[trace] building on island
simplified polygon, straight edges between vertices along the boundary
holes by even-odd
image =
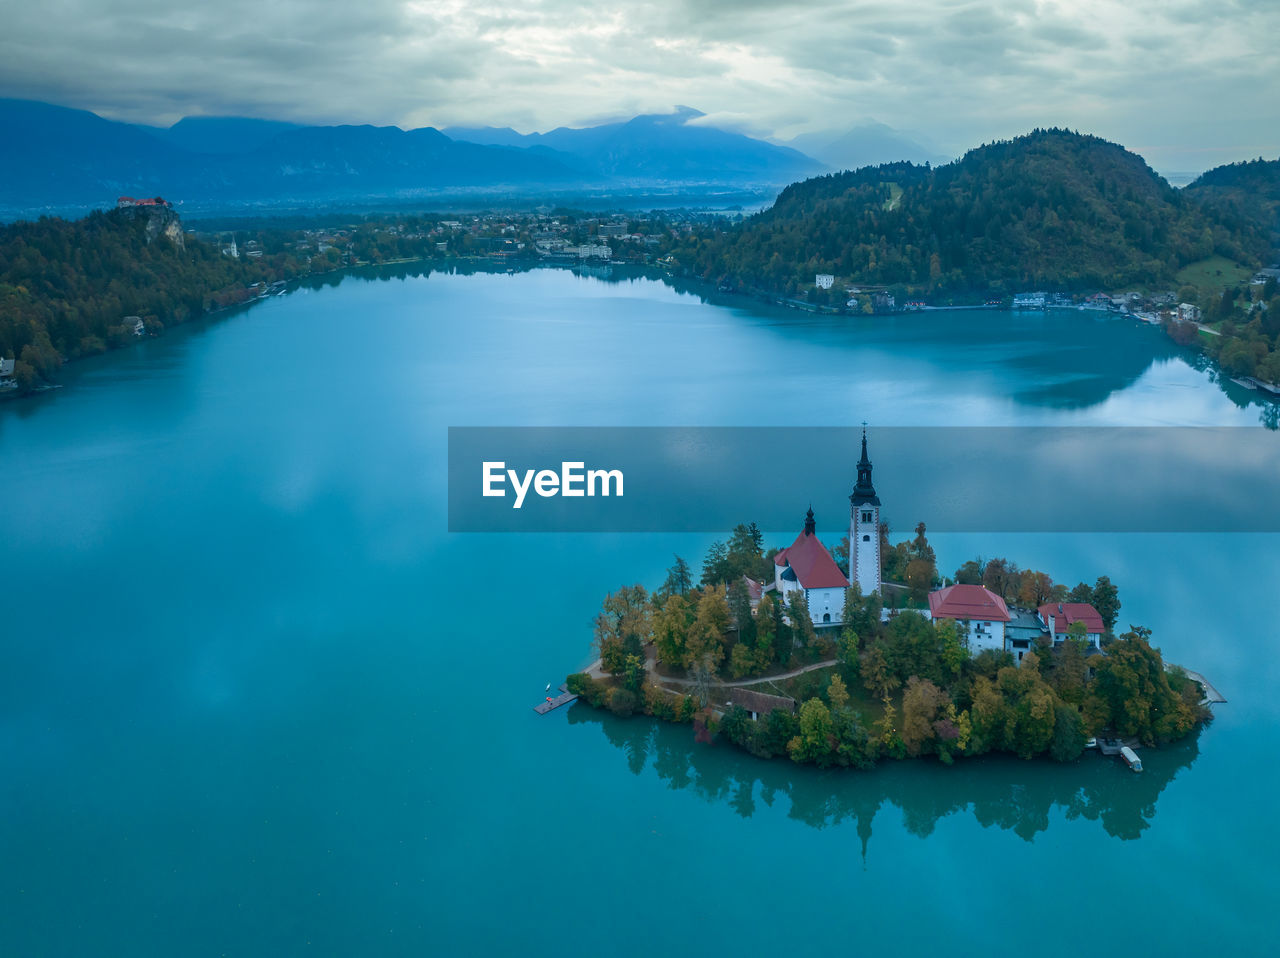
[[[1028,652],[1048,645],[1048,631],[1035,613],[1027,609],[1009,608],[1010,620],[1005,626],[1006,651],[1010,653],[1018,664],[1022,662],[1024,655]]]
[[[851,503],[849,545],[850,580],[857,583],[865,597],[880,590],[882,565],[880,527],[880,511],[881,503],[872,483],[872,465],[868,457],[865,423],[862,438],[861,457],[857,465],[857,480],[850,498]]]
[[[1031,292],[1018,293],[1013,296],[1012,309],[1044,309],[1047,305],[1048,294],[1043,291],[1037,291]]]
[[[930,610],[933,620],[950,619],[955,621],[962,641],[966,641],[971,653],[975,655],[986,650],[1007,651],[1005,628],[1012,618],[1003,599],[982,586],[973,584],[957,584],[929,593]]]
[[[0,389],[9,389],[18,387],[15,377],[16,360],[0,358]]]
[[[1084,624],[1086,644],[1095,647],[1100,646],[1102,634],[1105,629],[1101,616],[1090,603],[1049,603],[1040,606],[1037,611],[1038,615],[1054,645],[1059,645],[1069,636],[1072,625],[1078,622]]]
[[[831,289],[834,284],[834,274],[819,273],[815,275],[815,285],[822,290]]]
[[[759,720],[767,717],[769,713],[777,709],[792,713],[796,712],[796,701],[792,698],[768,694],[748,689],[734,687],[730,691],[730,705],[743,707],[749,713],[752,720]]]
[[[803,589],[811,618],[815,626],[842,625],[844,601],[849,582],[823,544],[818,540],[813,509],[807,511],[803,530],[792,544],[774,555],[775,573],[774,587],[782,598],[799,589]]]

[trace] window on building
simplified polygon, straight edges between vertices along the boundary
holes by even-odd
[[[861,521],[865,523],[871,522],[873,518],[873,513],[869,510],[863,510]]]
[[[866,542],[870,542],[870,536],[864,534],[863,538],[862,536],[862,541]]]
[[[823,618],[823,623],[831,623],[831,617],[830,613],[824,613]]]

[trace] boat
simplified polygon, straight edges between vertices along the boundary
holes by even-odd
[[[1123,746],[1120,750],[1121,757],[1132,771],[1137,772],[1142,772],[1142,762],[1133,749],[1128,746]]]

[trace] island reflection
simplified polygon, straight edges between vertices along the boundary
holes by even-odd
[[[772,807],[781,795],[790,799],[789,817],[817,829],[855,822],[865,860],[876,814],[887,805],[901,809],[906,830],[918,837],[928,837],[944,816],[970,811],[982,826],[1012,831],[1029,843],[1050,827],[1053,809],[1060,809],[1067,820],[1082,819],[1099,823],[1108,836],[1122,840],[1136,840],[1152,824],[1158,797],[1179,772],[1190,767],[1198,755],[1199,730],[1176,743],[1143,753],[1144,772],[1134,775],[1118,761],[1087,752],[1075,762],[1063,764],[998,756],[961,760],[949,768],[931,759],[882,762],[870,772],[835,769],[824,771],[783,760],[761,760],[720,739],[709,745],[696,743],[690,727],[634,718],[621,719],[578,702],[567,710],[570,725],[597,725],[608,742],[623,752],[629,770],[637,776],[649,768],[672,789],[689,790],[709,802],[726,805],[743,818],[751,818],[760,802]]]

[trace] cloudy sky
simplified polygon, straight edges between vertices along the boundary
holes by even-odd
[[[168,0],[0,0],[0,96],[46,100],[137,122],[166,125],[187,114],[256,116],[324,123],[511,125],[524,132],[669,110],[678,103],[704,110],[716,124],[782,140],[806,131],[842,130],[871,119],[925,135],[948,153],[1039,126],[1063,125],[1119,141],[1164,170],[1198,170],[1236,159],[1280,155],[1280,2],[1273,0],[1033,0],[870,2],[775,2],[771,0],[525,0],[509,4],[456,0],[232,0],[184,4]]]

